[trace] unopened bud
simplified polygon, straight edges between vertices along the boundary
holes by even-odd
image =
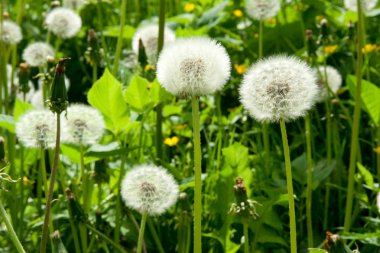
[[[67,108],[68,104],[68,99],[64,76],[65,70],[65,62],[70,58],[63,58],[61,59],[60,59],[57,65],[55,70],[55,74],[52,82],[51,89],[50,97],[48,102],[50,110],[58,114],[59,114]]]
[[[305,32],[306,40],[307,51],[309,56],[316,55],[317,47],[317,45],[313,37],[313,31],[309,29],[308,28]]]
[[[147,57],[144,44],[143,43],[141,39],[139,39],[138,56],[138,62],[139,62],[141,67],[144,68],[146,67],[144,66],[146,66],[148,62],[147,61]]]
[[[9,20],[10,18],[10,17],[9,13],[5,11],[4,13],[3,11],[3,19],[5,20]]]
[[[29,65],[26,63],[21,63],[19,66],[19,71],[18,75],[19,79],[19,83],[21,91],[25,94],[30,91],[29,82]]]

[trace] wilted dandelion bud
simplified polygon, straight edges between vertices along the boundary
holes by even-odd
[[[157,65],[157,78],[161,85],[169,92],[176,96],[185,98],[195,96],[208,95],[222,89],[224,85],[230,77],[231,66],[229,57],[224,47],[217,42],[211,39],[203,37],[192,37],[194,38],[179,39],[164,48],[161,53]]]
[[[281,5],[279,0],[246,0],[245,8],[249,16],[254,19],[260,21],[271,18],[277,15],[277,14],[280,9]]]
[[[328,24],[327,20],[323,18],[320,22],[319,27],[320,31],[318,39],[317,44],[321,44],[327,41],[329,33],[328,28]]]
[[[35,67],[44,66],[47,62],[48,57],[54,57],[54,51],[52,47],[48,44],[43,42],[36,42],[29,45],[24,49],[22,57],[26,62],[28,64],[33,67]]]
[[[313,37],[313,31],[309,29],[308,28],[305,32],[307,48],[308,56],[311,56],[316,55],[317,47],[317,45]]]
[[[239,90],[242,104],[246,110],[250,113],[252,117],[259,121],[266,122],[277,122],[282,118],[285,120],[292,120],[304,115],[314,104],[319,90],[316,80],[315,72],[304,62],[295,57],[285,56],[274,56],[259,61],[252,66],[245,75]]]
[[[68,138],[64,141],[71,143],[81,145],[90,145],[94,144],[102,137],[105,127],[104,119],[100,113],[95,109],[90,106],[82,104],[75,104],[67,107],[67,112]]]
[[[256,209],[255,205],[259,205],[259,203],[253,200],[248,199],[245,184],[244,186],[243,178],[239,177],[235,180],[234,190],[236,201],[236,202],[232,204],[229,213],[231,213],[238,216],[246,219],[251,218],[255,219],[259,216],[256,210]]]
[[[103,63],[103,56],[104,52],[103,51],[99,46],[98,40],[97,37],[96,32],[93,28],[88,31],[87,42],[88,40],[88,45],[87,49],[85,53],[85,57],[88,63],[92,65],[101,66]]]
[[[24,93],[26,93],[30,91],[29,80],[29,67],[27,63],[21,63],[19,66],[18,81],[19,79],[20,90]]]
[[[22,34],[21,29],[17,24],[9,20],[4,20],[1,28],[1,25],[0,28],[0,40],[4,43],[8,45],[14,45],[20,42],[22,38]]]
[[[80,16],[70,9],[62,7],[57,7],[50,11],[45,18],[45,22],[47,29],[60,38],[65,39],[71,38],[75,36],[79,31],[81,29],[82,23]]]
[[[155,24],[145,26],[137,30],[132,40],[132,48],[135,53],[139,55],[139,41],[141,40],[143,47],[144,47],[148,62],[151,65],[155,65],[157,61],[158,42],[158,38],[159,26]],[[175,40],[175,33],[171,30],[165,27],[164,32],[164,44],[172,42]]]
[[[178,197],[179,191],[178,185],[171,174],[169,174],[166,169],[152,165],[140,165],[127,172],[122,183],[121,195],[124,201],[127,206],[142,213],[146,212],[150,215],[160,215],[176,203]]]
[[[366,12],[374,8],[377,4],[378,0],[362,0],[360,1],[361,3],[363,12]],[[358,9],[357,0],[344,0],[344,4],[345,8],[349,10],[354,11],[356,12]]]
[[[51,112],[47,110],[42,109],[40,110],[31,110],[22,115],[16,124],[16,135],[20,141],[25,147],[36,148],[52,148],[55,146],[56,130],[56,121],[54,116]]]
[[[342,84],[342,78],[340,74],[335,68],[330,66],[326,66],[327,85],[325,82],[325,70],[324,66],[319,66],[318,69],[318,82],[320,90],[318,101],[322,101],[328,98],[329,89],[330,90],[334,93],[336,93],[340,88]]]
[[[66,86],[65,81],[65,62],[70,58],[64,58],[60,59],[57,65],[55,70],[55,74],[51,85],[50,96],[49,101],[48,99],[48,104],[51,111],[56,113],[59,114],[67,108],[68,104],[68,99]]]
[[[330,253],[347,253],[352,252],[348,247],[342,240],[340,236],[337,234],[332,234],[331,232],[327,231],[326,234],[326,238],[323,243],[324,249],[328,251]]]

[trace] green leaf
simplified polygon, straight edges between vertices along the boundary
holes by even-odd
[[[61,152],[62,154],[66,156],[74,163],[80,164],[80,152],[79,147],[73,145],[63,144],[60,146]],[[95,157],[89,157],[85,155],[84,156],[84,163],[87,164],[100,159],[101,158]]]
[[[148,90],[149,85],[149,81],[137,75],[134,75],[128,87],[124,92],[123,95],[125,100],[132,108],[134,110],[137,112],[141,113],[151,108],[153,108],[152,107],[154,103]]]
[[[118,80],[106,69],[102,77],[97,81],[95,83],[88,93],[88,101],[91,105],[99,110],[103,114],[106,124],[106,128],[113,132],[116,135],[122,132],[126,126],[129,122],[129,112],[128,107],[124,100],[122,92],[122,86]]]
[[[363,177],[364,181],[368,186],[373,187],[374,185],[374,180],[372,175],[370,171],[365,168],[361,163],[357,163],[358,169],[360,173]]]
[[[107,26],[103,32],[103,36],[117,38],[119,35],[120,30],[120,26]],[[132,26],[127,25],[125,26],[124,27],[123,34],[123,38],[126,39],[132,39],[134,35],[135,31],[135,28]]]
[[[27,111],[33,108],[33,106],[32,105],[21,100],[17,98],[16,98],[15,102],[14,111],[13,116],[14,114],[14,120],[17,122],[20,116],[21,116]]]
[[[0,114],[0,127],[3,128],[7,129],[9,132],[14,133],[15,131],[15,125],[14,118],[12,116],[3,114]]]

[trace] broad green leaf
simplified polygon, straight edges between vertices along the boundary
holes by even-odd
[[[362,78],[361,96],[363,109],[366,110],[369,114],[374,123],[378,126],[380,126],[380,88],[379,88],[374,84],[370,82],[363,79]],[[356,83],[356,76],[352,75],[348,75],[346,81],[350,89],[350,92],[354,98]]]
[[[15,125],[14,118],[12,116],[3,114],[0,114],[0,127],[3,128],[7,129],[9,132],[14,133],[15,131]]]
[[[244,167],[247,165],[248,161],[248,148],[244,146],[239,143],[235,143],[229,147],[223,148],[222,152],[226,160],[227,164],[228,164],[233,168],[235,169],[239,167]]]
[[[79,147],[73,146],[75,145],[62,144],[60,147],[62,155],[64,155],[66,156],[74,163],[80,164],[80,152]],[[88,157],[84,155],[84,163],[87,164],[100,159],[101,158],[95,157]]]
[[[102,77],[97,81],[95,83],[89,91],[88,94],[88,101],[91,105],[99,110],[103,115],[105,119],[106,124],[106,128],[113,132],[116,135],[122,132],[126,126],[129,122],[129,112],[128,107],[124,100],[122,92],[122,86],[118,80],[106,69]]]
[[[288,242],[281,236],[280,236],[278,232],[268,226],[262,226],[260,230],[260,233],[257,234],[257,242],[264,243],[274,243],[282,245],[286,247],[288,247]]]
[[[33,106],[32,105],[21,100],[17,98],[16,98],[15,102],[14,111],[14,120],[17,122],[20,116],[24,114],[27,111],[33,108]]]
[[[120,26],[107,26],[103,32],[103,36],[117,38],[119,35],[120,30]],[[123,38],[126,39],[132,39],[134,35],[135,31],[135,28],[132,26],[127,25],[125,26],[124,27],[123,34]]]
[[[360,173],[363,177],[364,181],[368,186],[373,187],[374,185],[374,180],[372,175],[370,171],[365,168],[361,163],[357,163],[357,166]]]
[[[137,75],[134,75],[128,87],[124,92],[123,95],[125,100],[131,107],[131,108],[137,112],[141,113],[149,109],[153,106],[153,101],[150,92],[148,91],[149,81]]]

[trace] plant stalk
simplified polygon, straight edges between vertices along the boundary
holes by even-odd
[[[145,228],[147,217],[147,212],[143,212],[142,215],[142,217],[140,227],[138,240],[137,253],[141,253],[142,251],[143,240],[144,236]]]
[[[120,21],[120,27],[119,34],[117,42],[116,50],[115,54],[115,58],[113,71],[113,75],[117,77],[118,70],[119,68],[119,64],[123,42],[124,38],[123,37],[124,27],[126,18],[126,14],[127,0],[121,0],[121,5],[120,10],[121,14]]]
[[[313,179],[312,168],[313,164],[312,157],[311,133],[310,120],[310,116],[308,113],[305,118],[305,129],[307,152],[307,185],[306,206],[306,210],[307,228],[308,242],[308,246],[309,248],[313,248],[313,240],[312,219],[312,185]]]
[[[248,221],[244,221],[243,223],[244,237],[244,253],[249,253],[249,240],[248,225]]]
[[[5,224],[6,227],[10,237],[13,242],[14,245],[19,253],[25,253],[25,251],[18,238],[16,232],[15,232],[11,223],[6,212],[1,202],[0,203],[0,216]]]

